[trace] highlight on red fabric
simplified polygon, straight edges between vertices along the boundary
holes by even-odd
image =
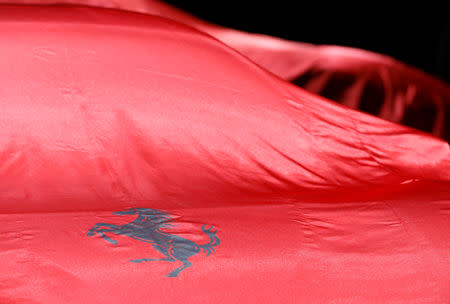
[[[304,54],[310,64],[293,82],[310,91],[321,95],[350,107],[376,115],[382,118],[428,132],[439,137],[450,140],[450,87],[440,80],[412,67],[395,60],[389,57],[361,50],[335,46],[314,46],[309,51],[309,56]]]
[[[450,86],[436,78],[412,67],[386,56],[347,47],[331,46],[318,46],[310,44],[288,41],[265,35],[248,33],[213,25],[157,0],[140,0],[132,4],[128,1],[117,3],[118,7],[163,16],[195,27],[212,35],[240,52],[263,67],[286,80],[290,80],[308,90],[350,107],[364,111],[394,122],[401,123],[445,139],[450,141]]]
[[[0,303],[315,303],[420,302],[445,303],[449,297],[450,207],[450,145],[424,133],[341,106],[273,76],[232,49],[209,36],[178,23],[158,17],[97,8],[2,6],[0,10],[0,46],[1,74],[0,109]]]
[[[218,26],[202,20],[183,11],[158,0],[2,0],[2,2],[52,4],[58,3],[79,4],[115,8],[162,16],[194,27],[215,37],[245,55],[256,63],[282,78],[293,82],[308,90],[355,109],[361,110],[388,120],[406,125],[432,134],[450,141],[450,86],[436,78],[412,67],[386,56],[351,48],[325,45],[321,46],[284,40],[270,36],[243,32]]]

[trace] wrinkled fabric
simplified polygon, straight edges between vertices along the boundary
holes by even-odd
[[[222,27],[208,23],[160,1],[144,0],[131,4],[128,0],[116,5],[121,8],[163,16],[195,27],[210,34],[234,48],[258,64],[284,79],[289,80],[308,90],[355,109],[361,110],[388,120],[406,125],[432,134],[450,141],[450,87],[438,79],[419,70],[386,56],[351,48],[325,45],[321,46],[284,40],[264,35],[248,33]]]
[[[369,52],[340,47],[324,46],[318,46],[310,49],[310,56],[304,55],[312,63],[299,76],[294,82],[304,88],[353,108],[361,110],[391,121],[401,123],[425,131],[450,141],[450,87],[443,82],[419,70],[392,59],[388,57]]]
[[[273,76],[226,45],[194,29],[159,17],[93,8],[2,6],[0,10],[0,46],[1,83],[0,100],[0,303],[122,303],[145,302],[170,303],[348,303],[384,302],[445,303],[449,298],[450,206],[450,145],[424,133],[341,106]],[[132,222],[142,210],[165,210],[168,223],[151,221],[162,227],[159,233],[182,243],[179,253],[158,239],[119,229]],[[189,252],[192,265],[173,276],[173,270]],[[165,261],[136,261],[136,259],[161,259],[169,251]]]
[[[282,78],[293,82],[308,90],[350,107],[364,111],[394,122],[401,123],[445,139],[450,141],[450,87],[440,80],[421,71],[386,56],[347,47],[327,46],[318,46],[310,44],[288,41],[268,36],[243,32],[218,26],[204,21],[158,0],[105,0],[99,1],[83,0],[3,0],[1,2],[53,4],[57,3],[80,4],[130,10],[138,12],[163,16],[192,26],[213,36],[239,51],[258,64]]]

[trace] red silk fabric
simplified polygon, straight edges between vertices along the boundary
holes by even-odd
[[[0,45],[0,58],[1,74],[0,107],[0,303],[274,303],[343,303],[392,302],[445,303],[449,298],[450,212],[450,152],[448,144],[418,131],[358,112],[310,93],[272,75],[227,46],[198,31],[163,18],[95,8],[2,6],[0,10]],[[165,210],[174,215],[174,233],[202,245],[209,241],[201,229],[204,224],[215,226],[221,242],[208,258],[201,252],[190,259],[193,265],[174,279],[164,276],[175,266],[167,262],[131,263],[131,259],[163,257],[150,245],[122,235],[109,235],[117,240],[117,246],[87,232],[98,222],[123,225],[133,220],[133,215],[118,215],[113,212],[139,207]]]
[[[2,2],[13,2],[49,4],[57,3],[80,4],[122,9],[163,16],[194,27],[215,37],[245,55],[258,64],[282,78],[292,81],[310,91],[350,107],[361,110],[388,120],[406,125],[432,134],[450,141],[450,87],[442,81],[421,71],[397,61],[389,57],[351,48],[331,46],[319,46],[303,43],[288,41],[264,35],[246,33],[208,23],[181,10],[156,0],[103,0],[99,1],[87,0],[2,0]]]

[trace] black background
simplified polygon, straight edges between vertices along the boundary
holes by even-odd
[[[279,1],[267,2],[245,1],[205,1],[167,0],[165,1],[203,19],[217,24],[249,32],[263,33],[292,40],[320,44],[331,44],[355,47],[389,55],[402,61],[420,68],[445,80],[450,83],[450,65],[449,30],[450,10],[441,6],[433,6],[423,1],[418,7],[411,7],[411,3],[405,2],[404,7],[393,7],[368,1],[359,7],[345,7],[338,5],[331,6],[327,1],[308,5],[299,1]]]

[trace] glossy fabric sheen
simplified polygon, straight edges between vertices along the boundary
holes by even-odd
[[[449,299],[450,211],[450,152],[448,144],[425,134],[330,102],[271,75],[222,43],[189,27],[158,17],[94,8],[2,6],[0,10],[0,46],[0,81],[0,223],[0,303],[397,303],[401,302],[444,303]],[[134,219],[134,215],[118,215],[113,212],[139,207],[166,210],[174,215],[174,233],[202,245],[208,242],[202,225],[215,226],[220,243],[208,257],[202,252],[189,258],[193,265],[175,277],[164,276],[175,267],[169,262],[131,263],[131,259],[163,257],[148,244],[120,235],[109,235],[119,243],[115,245],[87,232],[97,223],[126,224]]]
[[[222,27],[206,22],[176,8],[157,0],[114,1],[115,7],[134,11],[163,16],[190,25],[215,37],[243,54],[256,63],[284,79],[289,80],[312,92],[355,109],[358,109],[391,121],[407,125],[450,141],[450,87],[441,80],[387,56],[348,47],[309,44],[284,40],[271,36],[243,32]],[[111,5],[106,2],[95,5]]]
[[[348,106],[380,117],[388,120],[421,130],[450,141],[450,87],[439,79],[387,56],[347,47],[320,45],[289,41],[270,36],[243,32],[209,23],[163,2],[156,0],[1,0],[0,2],[44,4],[78,4],[127,10],[161,16],[186,24],[209,34],[237,50],[265,69],[284,79],[292,81],[307,90]]]

